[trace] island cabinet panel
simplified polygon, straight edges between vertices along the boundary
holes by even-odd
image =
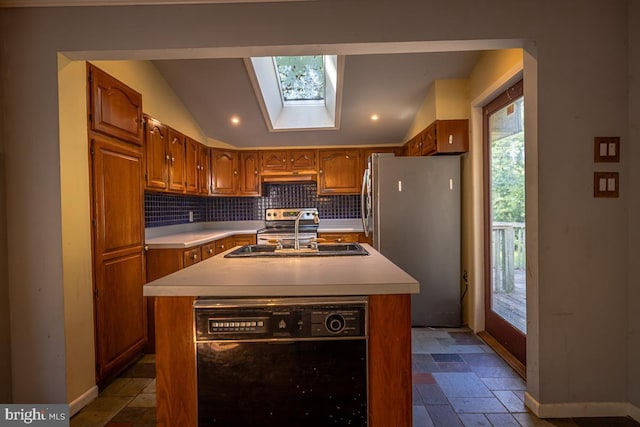
[[[155,302],[156,336],[156,377],[157,387],[156,425],[162,427],[197,427],[197,404],[196,365],[195,346],[193,336],[193,297],[158,297]]]
[[[322,233],[318,233],[318,239],[320,242],[333,243],[356,243],[360,241],[359,233],[328,233],[324,232]]]
[[[142,95],[93,65],[88,64],[88,71],[90,86],[90,102],[89,109],[90,129],[141,146],[143,142]]]
[[[412,426],[412,378],[411,355],[411,317],[410,295],[371,295],[369,301],[369,427],[407,426]]]
[[[319,150],[318,191],[319,194],[359,194],[361,190],[362,171],[361,152],[357,149],[346,149],[342,150]]]

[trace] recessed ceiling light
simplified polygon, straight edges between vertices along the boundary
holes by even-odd
[[[232,116],[230,120],[233,125],[238,125],[240,122],[240,118],[237,116]]]
[[[370,117],[371,120],[374,121],[378,121],[379,119],[379,115],[377,114],[372,114]]]

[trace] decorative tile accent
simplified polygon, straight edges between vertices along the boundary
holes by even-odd
[[[267,208],[283,208],[318,207],[320,218],[331,219],[340,219],[359,218],[360,212],[360,196],[353,195],[318,196],[316,183],[297,183],[295,184],[264,184],[262,197],[205,197],[187,196],[158,193],[145,193],[145,227],[153,227],[189,223],[189,211],[193,212],[194,222],[211,221],[231,221],[264,220],[264,213]]]

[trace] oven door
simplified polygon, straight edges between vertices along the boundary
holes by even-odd
[[[294,233],[282,232],[273,233],[267,232],[257,233],[257,244],[262,245],[281,243],[283,247],[294,247]],[[300,247],[309,246],[311,242],[317,238],[317,233],[303,232],[299,232],[299,239]]]
[[[288,426],[323,427],[334,426],[367,426],[367,362],[366,339],[330,339],[309,341],[235,342],[202,342],[197,344],[198,418],[199,426],[248,426],[277,427]]]

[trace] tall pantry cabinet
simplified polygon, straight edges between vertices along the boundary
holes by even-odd
[[[147,341],[146,320],[146,302],[142,290],[145,279],[144,228],[144,178],[142,98],[140,94],[88,63],[87,67],[89,114],[88,129],[90,152],[93,277],[96,360],[96,380],[98,384],[115,375],[131,363],[141,352]]]

